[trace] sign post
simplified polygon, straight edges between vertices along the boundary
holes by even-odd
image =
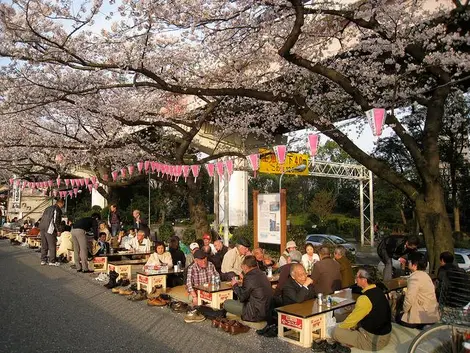
[[[286,195],[286,190],[282,189],[280,194],[261,194],[256,190],[253,191],[253,198],[254,238],[254,246],[258,247],[260,243],[279,244],[281,249],[281,253],[284,251],[286,243],[287,229],[287,218]]]

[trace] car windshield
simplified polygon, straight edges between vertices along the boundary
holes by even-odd
[[[343,239],[337,236],[328,236],[334,243],[339,244],[343,244],[347,242]]]

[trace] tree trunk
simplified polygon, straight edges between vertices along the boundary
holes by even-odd
[[[456,232],[460,232],[460,210],[458,206],[454,206],[453,212],[454,216],[454,231]]]
[[[209,224],[207,217],[207,213],[205,205],[203,200],[200,194],[200,189],[197,184],[188,177],[187,187],[188,185],[188,204],[192,223],[193,223],[197,238],[201,238],[204,233],[208,233],[210,229]]]
[[[449,251],[453,252],[453,245],[451,224],[446,209],[443,190],[438,181],[426,186],[425,192],[420,195],[416,198],[416,213],[420,225],[423,232],[428,252],[428,257],[430,264],[430,271],[436,273],[439,266],[439,254],[444,251]]]

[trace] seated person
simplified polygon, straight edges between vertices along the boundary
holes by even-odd
[[[23,225],[20,228],[20,233],[27,233],[29,229],[30,228],[29,223],[28,221],[24,221]]]
[[[313,245],[309,243],[308,242],[305,246],[305,252],[306,252],[302,257],[302,263],[308,274],[311,275],[311,273],[316,262],[320,261],[320,259],[319,255],[315,253],[315,250]]]
[[[235,276],[242,276],[242,270],[241,265],[244,258],[249,252],[249,249],[251,245],[250,241],[248,239],[241,237],[237,242],[236,246],[232,249],[228,250],[223,259],[221,269],[222,275],[221,273],[222,280],[227,280],[232,278]]]
[[[206,253],[199,249],[198,249],[193,253],[194,258],[194,262],[187,269],[186,284],[186,288],[193,305],[198,305],[197,294],[193,286],[209,284],[214,276],[218,279],[220,278],[218,273],[212,263],[208,262],[207,255]]]
[[[454,256],[450,251],[445,251],[440,254],[440,266],[437,273],[436,288],[436,295],[439,300],[441,292],[448,284],[448,272],[452,271],[457,272],[461,271],[457,264],[454,263]]]
[[[99,235],[98,243],[99,249],[96,255],[98,255],[96,256],[108,254],[110,249],[109,243],[106,241],[107,237],[107,233],[105,232],[100,232]]]
[[[287,281],[290,275],[291,267],[294,264],[301,264],[302,254],[298,251],[293,249],[289,254],[286,264],[280,268],[279,278],[277,286],[275,290],[274,295],[276,298],[276,306],[280,305],[279,297],[281,296],[283,287]]]
[[[120,248],[130,249],[130,247],[129,242],[135,237],[135,233],[133,229],[130,229],[127,233],[123,230],[119,231],[118,236],[118,241],[120,245]]]
[[[315,297],[315,294],[313,286],[313,282],[311,278],[307,276],[307,273],[303,265],[299,263],[293,263],[290,267],[290,276],[287,280],[282,289],[282,305],[287,305],[295,303],[300,303]]]
[[[212,262],[216,268],[219,273],[220,273],[223,260],[224,257],[228,250],[228,247],[224,245],[222,241],[221,240],[217,240],[215,241],[214,242],[214,246],[216,250],[215,254],[214,254],[208,258],[210,262]]]
[[[169,245],[169,252],[171,255],[172,261],[174,266],[175,265],[179,263],[177,262],[181,262],[182,270],[186,265],[186,257],[184,253],[180,248],[180,240],[178,236],[173,236],[170,238]]]
[[[411,274],[407,281],[407,288],[403,304],[403,314],[397,323],[407,327],[421,329],[426,325],[436,323],[440,318],[434,285],[431,278],[425,271],[427,266],[427,262],[423,253],[415,252],[408,255],[408,267],[411,272]]]
[[[60,241],[59,248],[57,251],[57,256],[62,259],[69,257],[68,256],[68,250],[72,251],[73,249],[73,244],[72,240],[71,227],[67,225],[65,225],[63,233],[62,231],[59,237],[58,237]]]
[[[270,315],[270,311],[272,298],[272,290],[271,285],[265,273],[260,270],[255,257],[251,255],[244,258],[241,265],[244,275],[241,287],[234,277],[231,282],[233,288],[233,292],[238,298],[238,300],[225,300],[224,307],[226,311],[241,317],[244,321],[257,322],[267,320]]]
[[[28,231],[27,236],[31,236],[35,237],[40,235],[39,222],[36,222],[33,227]]]
[[[258,265],[259,269],[264,272],[266,272],[268,267],[268,266],[265,265],[264,258],[264,250],[260,248],[255,248],[252,253],[255,258],[256,258]]]
[[[139,253],[140,252],[150,252],[151,242],[148,238],[145,238],[145,233],[143,230],[139,230],[136,236],[128,242],[128,247],[131,251]]]
[[[349,260],[346,255],[346,250],[344,246],[338,245],[334,251],[334,259],[340,264],[341,284],[341,288],[347,288],[351,286],[355,283],[352,266]]]
[[[170,252],[166,252],[165,249],[165,244],[161,241],[156,241],[155,244],[155,253],[151,254],[146,263],[145,266],[163,266],[167,265],[169,269],[171,269],[173,265],[173,261]],[[140,232],[144,232],[139,230],[138,235]]]
[[[392,329],[391,320],[391,311],[390,306],[386,297],[382,290],[375,285],[377,278],[375,269],[370,269],[360,268],[357,273],[356,278],[357,285],[362,288],[362,294],[357,299],[354,310],[347,317],[344,321],[335,327],[332,336],[333,339],[342,344],[368,351],[377,351],[382,349],[389,343]]]
[[[289,257],[289,253],[292,251],[297,250],[297,247],[295,242],[293,241],[288,241],[286,245],[286,250],[282,253],[280,258],[278,262],[280,268],[286,264]]]
[[[312,273],[311,278],[312,278],[316,294],[321,293],[325,295],[330,294],[336,291],[341,289],[341,281],[340,264],[331,258],[330,251],[328,247],[324,246],[320,248],[319,253],[321,260],[315,264]]]

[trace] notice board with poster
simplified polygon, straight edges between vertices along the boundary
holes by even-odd
[[[258,247],[258,243],[275,244],[279,244],[281,247],[281,252],[285,250],[287,228],[286,221],[287,217],[286,196],[286,190],[282,188],[281,193],[271,194],[261,194],[256,190],[253,191],[253,203],[254,225],[254,243],[255,247]]]

